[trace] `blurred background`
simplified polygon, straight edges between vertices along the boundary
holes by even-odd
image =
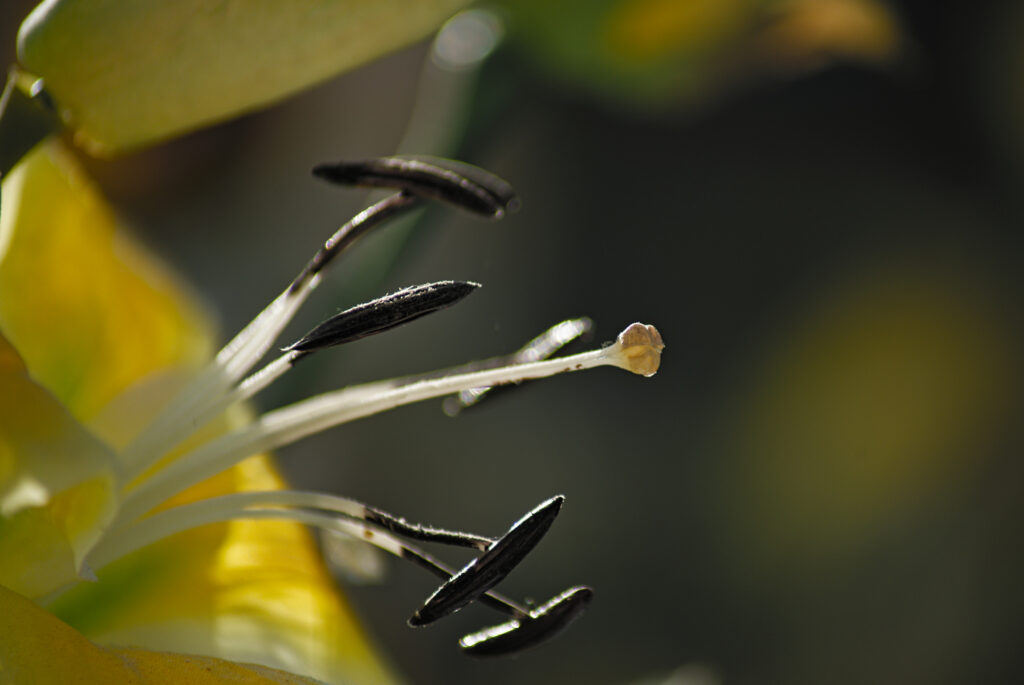
[[[85,160],[128,223],[194,285],[230,336],[279,292],[327,235],[364,205],[368,194],[329,187],[308,173],[314,163],[406,152],[441,152],[490,169],[516,185],[524,209],[496,225],[444,208],[429,209],[412,228],[379,232],[346,256],[285,335],[294,338],[336,310],[407,285],[449,278],[481,281],[483,289],[449,312],[315,358],[258,398],[266,409],[347,384],[432,369],[509,352],[558,320],[584,314],[595,319],[597,344],[636,320],[657,325],[667,344],[661,372],[649,381],[604,369],[527,385],[449,419],[433,401],[343,426],[280,451],[282,467],[297,485],[348,495],[417,521],[493,535],[552,493],[568,496],[561,516],[545,540],[500,588],[509,595],[543,600],[576,583],[592,585],[597,595],[587,615],[555,641],[507,661],[475,661],[458,654],[457,637],[499,618],[475,606],[429,629],[411,630],[404,622],[435,584],[417,569],[390,562],[385,582],[347,589],[370,631],[404,676],[416,683],[961,683],[1017,681],[1024,662],[1018,636],[1024,633],[1024,495],[1021,296],[1024,165],[1024,5],[1013,0],[943,3],[920,0],[510,0],[470,16],[433,46],[428,40],[263,111],[119,160]],[[15,29],[34,1],[6,0],[0,7],[3,57],[12,62]]]

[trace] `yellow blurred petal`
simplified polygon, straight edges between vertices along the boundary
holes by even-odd
[[[773,568],[783,575],[801,567],[813,573],[823,566],[837,568],[906,518],[938,505],[979,463],[1006,417],[1015,370],[1013,328],[985,274],[938,260],[896,261],[887,265],[872,265],[808,311],[776,345],[767,346],[759,369],[749,375],[750,386],[733,425],[739,463],[732,491],[745,554],[757,555],[759,574]]]
[[[19,59],[25,68],[42,78],[60,106],[66,122],[77,131],[80,141],[95,152],[107,153],[152,142],[265,105],[413,41],[436,29],[467,0],[304,0],[295,3],[278,0],[128,0],[116,3],[98,0],[50,0],[41,4],[22,26],[19,35]]]
[[[208,685],[228,683],[236,685],[309,685],[315,681],[262,667],[228,662],[219,659],[121,648],[102,648],[95,645],[73,629],[20,595],[0,586],[0,685],[93,685],[101,683],[112,685]]]
[[[315,685],[323,682],[254,664],[236,663],[215,658],[141,650],[112,648],[108,650],[115,655],[139,677],[141,683],[153,685],[215,685],[219,684],[248,685]]]
[[[71,157],[56,141],[37,146],[3,181],[3,211],[0,215],[0,328],[24,358],[34,378],[57,397],[80,421],[87,422],[130,386],[151,373],[175,366],[195,366],[211,356],[209,325],[180,285],[119,230],[115,216]]]
[[[85,554],[97,540],[103,528],[113,516],[116,505],[114,467],[114,454],[73,419],[57,400],[30,377],[21,359],[4,337],[0,334],[0,584],[30,596],[38,596],[75,580]]]
[[[95,646],[75,631],[22,596],[0,586],[0,661],[0,682],[5,684],[37,683],[41,685],[100,683],[128,683],[139,682],[125,665],[114,655]]]
[[[765,28],[758,41],[760,52],[778,66],[790,69],[814,67],[835,57],[881,63],[894,58],[901,48],[903,41],[899,23],[891,8],[879,0],[789,0],[776,7],[776,19]]]
[[[69,155],[56,142],[39,146],[3,181],[4,211],[0,221],[0,327],[11,339],[0,344],[0,427],[0,474],[12,515],[0,521],[0,583],[32,595],[47,593],[73,579],[82,555],[110,517],[113,458],[108,449],[74,421],[80,418],[110,444],[121,445],[159,409],[189,372],[210,357],[208,326],[181,289],[154,260],[119,234],[113,215]],[[158,543],[101,571],[97,583],[83,583],[59,598],[54,608],[91,637],[102,641],[251,661],[313,675],[334,682],[378,683],[390,681],[327,573],[305,528],[288,522],[241,522],[204,527]],[[284,487],[267,458],[254,458],[182,494],[168,505],[241,490]],[[221,421],[196,436],[199,441],[229,426]],[[231,426],[248,419],[240,412],[234,413]]]
[[[394,681],[380,663],[322,563],[311,535],[299,524],[261,520],[208,525],[160,541],[97,572],[99,582],[81,585],[56,601],[50,609],[91,638],[103,644],[135,644],[146,648],[215,655],[238,661],[259,663],[338,683],[385,683]],[[176,504],[233,492],[282,488],[283,483],[266,458],[256,457],[193,488],[172,501]]]

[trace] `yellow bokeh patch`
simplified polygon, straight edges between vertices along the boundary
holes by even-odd
[[[631,62],[656,62],[671,56],[698,52],[719,42],[723,36],[732,33],[745,24],[751,3],[745,0],[621,0],[606,16],[605,42],[609,51],[620,59]]]
[[[990,442],[1004,424],[1015,370],[1013,329],[992,288],[971,268],[937,258],[876,264],[820,295],[821,301],[800,313],[776,340],[762,344],[762,355],[745,379],[731,421],[733,469],[730,494],[743,552],[757,556],[759,572],[791,573],[797,567],[809,572],[841,567],[896,526],[905,525],[934,507],[984,465],[978,459],[992,450]]]

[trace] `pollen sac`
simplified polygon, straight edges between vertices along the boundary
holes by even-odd
[[[546,641],[558,634],[583,613],[593,596],[593,590],[584,586],[578,586],[567,590],[543,605],[533,610],[525,617],[487,628],[465,636],[459,640],[464,653],[474,656],[500,656],[513,654]]]
[[[423,156],[395,156],[352,162],[325,163],[314,167],[313,174],[330,182],[344,185],[391,188],[414,195],[442,201],[490,218],[499,219],[507,212],[516,212],[520,206],[520,201],[510,184],[492,173],[471,165],[447,159]]]
[[[321,323],[302,338],[288,347],[287,351],[309,352],[321,348],[343,344],[385,331],[448,307],[458,302],[479,287],[478,283],[455,281],[442,281],[408,288],[346,310]]]
[[[425,626],[460,609],[481,596],[504,578],[534,548],[550,527],[564,502],[564,496],[555,496],[544,502],[515,523],[503,537],[499,539],[479,557],[473,560],[441,586],[409,620],[409,625],[415,627]]]
[[[633,373],[647,377],[653,376],[657,371],[660,365],[661,353],[665,347],[660,334],[654,326],[634,322],[618,335],[615,345],[619,348],[620,366]]]

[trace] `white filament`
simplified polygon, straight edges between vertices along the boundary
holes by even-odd
[[[157,541],[178,533],[208,524],[245,519],[272,518],[289,520],[350,535],[366,541],[397,556],[402,556],[403,543],[387,532],[354,519],[361,519],[365,514],[365,505],[346,498],[313,492],[285,491],[261,491],[229,494],[191,503],[163,511],[117,530],[115,534],[106,536],[88,555],[87,562],[92,566],[98,568]]]
[[[512,383],[605,365],[621,365],[620,350],[614,346],[561,358],[420,380],[405,384],[401,379],[352,387],[314,397],[265,414],[254,423],[213,440],[191,451],[133,488],[129,487],[118,516],[118,521],[129,522],[184,489],[232,466],[250,455],[276,448],[337,425],[396,407],[477,387]]]
[[[131,481],[155,463],[170,449],[177,445],[216,414],[224,396],[263,356],[319,281],[319,275],[315,275],[294,292],[287,290],[280,295],[227,344],[210,364],[178,394],[153,422],[120,453],[126,482]]]

